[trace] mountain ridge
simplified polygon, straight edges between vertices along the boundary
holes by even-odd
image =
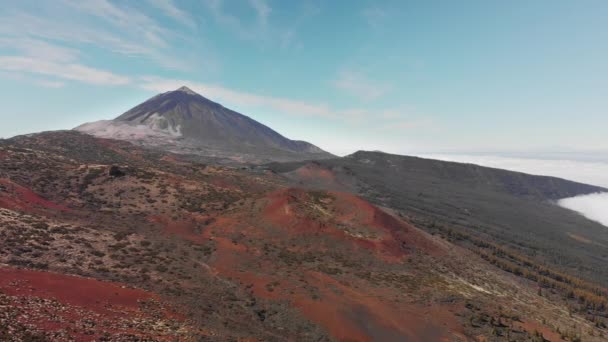
[[[520,176],[530,181],[537,180],[544,182],[547,187],[556,186],[553,182],[559,183],[559,187],[566,189],[564,192],[556,193],[543,193],[539,198],[546,200],[555,200],[567,197],[590,194],[596,192],[608,192],[608,189],[601,186],[570,180],[560,177],[535,174],[525,172],[509,170],[472,163],[450,161],[446,161],[423,157],[395,154],[379,151],[371,151],[359,150],[344,157],[350,159],[360,161],[364,161],[368,158],[377,162],[380,156],[402,161],[408,161],[412,163],[417,161],[419,165],[426,167],[425,172],[438,172],[448,166],[452,168],[459,168],[461,172],[468,174],[471,178],[479,176],[484,173],[490,173],[492,177],[500,178],[507,176]],[[438,165],[442,167],[433,167]],[[460,178],[459,181],[464,181]]]

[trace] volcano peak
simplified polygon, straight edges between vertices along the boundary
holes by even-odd
[[[175,91],[183,92],[192,95],[200,95],[186,86],[183,86],[179,88]]]

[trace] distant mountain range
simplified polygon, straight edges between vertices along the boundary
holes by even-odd
[[[176,153],[215,157],[240,162],[295,161],[299,160],[331,158],[333,155],[305,141],[290,140],[268,127],[246,116],[224,107],[206,98],[186,87],[182,87],[176,90],[163,93],[155,96],[135,107],[113,120],[105,120],[84,124],[75,128],[75,130],[99,137],[126,140],[143,146],[158,147]]]

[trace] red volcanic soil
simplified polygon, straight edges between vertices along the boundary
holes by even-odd
[[[357,289],[344,285],[326,274],[311,271],[306,279],[320,288],[320,296],[322,300],[311,299],[307,296],[300,296],[295,300],[295,304],[306,316],[322,325],[326,326],[333,336],[342,341],[438,341],[452,333],[461,334],[459,325],[454,316],[445,308],[435,307],[433,316],[443,318],[433,322],[424,317],[425,308],[414,305],[396,304],[381,299],[383,288],[376,288],[377,293]],[[371,297],[368,293],[375,293]]]
[[[160,216],[152,216],[148,217],[148,221],[160,224],[164,227],[164,232],[168,234],[173,234],[195,243],[203,243],[206,238],[201,233],[197,227],[205,223],[205,221],[209,219],[207,216],[197,215],[192,215],[187,219],[174,220],[168,217]]]
[[[546,341],[555,342],[566,342],[566,340],[561,337],[561,335],[555,332],[543,325],[530,321],[526,321],[522,323],[516,322],[515,326],[519,328],[528,332],[528,333],[533,334],[536,332],[541,333],[543,337]]]
[[[7,190],[3,191],[0,191],[0,207],[17,210],[34,211],[37,209],[50,209],[64,211],[68,211],[71,209],[43,198],[29,189],[13,182],[7,179],[0,178],[0,186],[3,186]]]
[[[440,341],[456,335],[464,339],[463,331],[456,318],[455,312],[462,309],[445,305],[431,308],[405,302],[396,303],[394,299],[402,295],[402,291],[380,285],[373,285],[356,277],[337,277],[321,272],[284,265],[275,259],[265,257],[261,250],[243,242],[250,241],[262,241],[279,246],[281,242],[294,237],[319,234],[323,238],[303,252],[324,252],[330,248],[339,245],[354,255],[360,255],[359,249],[371,250],[380,261],[400,262],[404,260],[413,250],[428,254],[439,254],[443,251],[424,233],[375,207],[356,196],[340,193],[331,193],[326,197],[313,199],[308,191],[296,189],[285,189],[269,194],[262,202],[266,203],[260,214],[247,213],[248,217],[241,220],[217,221],[202,233],[214,239],[217,248],[209,264],[216,275],[236,281],[249,289],[255,296],[269,300],[286,302],[310,320],[325,328],[332,336],[341,341]],[[339,227],[365,227],[374,237],[352,236]],[[296,254],[304,246],[291,245],[287,248]],[[322,211],[332,212],[324,221]],[[324,241],[331,241],[325,248]],[[243,236],[240,240],[234,236]]]
[[[329,170],[322,168],[318,165],[313,163],[309,163],[299,168],[295,171],[298,176],[303,179],[318,179],[329,180],[334,181],[336,177],[334,173]]]
[[[94,340],[104,334],[124,334],[144,336],[153,336],[157,339],[165,340],[169,337],[158,331],[152,332],[138,327],[134,320],[155,322],[159,319],[174,319],[176,315],[164,309],[145,309],[144,303],[158,303],[158,296],[142,290],[127,288],[117,283],[107,282],[91,279],[46,272],[1,267],[0,272],[0,292],[13,298],[12,306],[23,308],[25,314],[16,318],[19,323],[32,326],[39,330],[49,333],[67,331],[78,341],[87,341]],[[88,329],[79,325],[91,321],[97,323]]]
[[[97,280],[53,273],[9,268],[0,268],[0,289],[10,295],[22,295],[53,299],[69,304],[83,307],[99,313],[117,315],[127,315],[129,311],[137,311],[139,306],[138,301],[155,298],[153,295],[142,290],[125,288],[116,283],[104,282]]]
[[[277,265],[258,259],[252,251],[224,240],[219,240],[216,258],[212,266],[219,275],[248,285],[256,296],[261,298],[288,302],[310,320],[325,328],[333,337],[340,341],[441,341],[455,335],[465,340],[462,329],[454,313],[460,309],[447,306],[436,306],[431,308],[405,303],[394,303],[388,299],[397,295],[392,290],[379,287],[370,288],[354,279],[349,284],[319,272],[304,271],[298,276],[286,277],[276,276]],[[255,260],[259,265],[259,271],[244,271],[243,260]],[[313,297],[308,290],[312,288],[316,293]],[[268,284],[275,283],[275,287],[269,288]]]
[[[349,187],[341,182],[333,171],[323,167],[316,163],[312,162],[300,167],[293,171],[283,174],[286,177],[301,183],[310,185],[314,188],[330,189],[343,191],[349,189]]]
[[[393,303],[385,298],[392,296],[391,290],[378,287],[365,289],[364,284],[357,284],[355,279],[352,283],[345,284],[328,275],[318,272],[306,271],[301,275],[304,281],[274,276],[257,272],[234,271],[235,265],[231,263],[246,256],[233,250],[229,254],[226,250],[221,255],[229,260],[219,260],[214,266],[221,276],[236,279],[243,284],[248,284],[255,295],[261,298],[288,302],[310,320],[325,328],[331,336],[340,341],[442,341],[451,336],[458,336],[465,340],[463,330],[455,315],[460,308],[445,306],[435,306],[431,308],[405,303]],[[316,288],[316,296],[312,297],[306,288]],[[275,282],[279,285],[270,291],[267,284]],[[263,265],[269,269],[275,269],[276,265]]]
[[[200,225],[209,218],[202,215],[190,215],[187,219],[175,220],[161,216],[149,217],[151,221],[161,224],[166,232],[200,244],[213,241],[215,252],[207,263],[210,274],[238,283],[258,298],[287,303],[304,317],[324,328],[331,336],[341,341],[441,341],[456,336],[466,340],[455,314],[463,308],[440,303],[431,307],[408,302],[402,289],[371,282],[349,274],[353,269],[341,275],[332,275],[316,270],[297,262],[290,264],[280,257],[266,254],[262,243],[296,255],[313,254],[321,256],[332,251],[370,259],[373,263],[397,265],[419,254],[431,256],[444,254],[443,247],[426,234],[354,195],[337,192],[317,192],[298,189],[283,189],[268,194],[257,201],[257,206],[247,207],[215,218],[212,222]],[[291,243],[300,239],[315,242],[311,245]]]
[[[290,231],[294,234],[308,234],[322,232],[351,242],[363,248],[372,250],[380,255],[384,255],[386,261],[399,261],[405,256],[414,251],[421,251],[433,255],[440,255],[443,251],[441,247],[429,238],[426,234],[414,227],[398,219],[354,195],[348,193],[334,192],[328,192],[326,197],[320,200],[325,202],[313,204],[314,209],[318,210],[321,216],[321,220],[312,220],[310,215],[302,208],[302,204],[310,206],[311,199],[308,192],[298,189],[288,189],[275,192],[268,196],[268,204],[263,211],[264,218],[268,221]],[[340,227],[365,227],[366,233],[351,231]],[[324,215],[329,220],[322,220]]]
[[[284,227],[287,226],[298,226],[303,230],[310,228],[312,229],[314,225],[311,220],[306,221],[306,217],[302,215],[298,217],[295,205],[298,201],[302,201],[306,195],[305,190],[295,189],[288,189],[274,192],[267,196],[268,203],[263,210],[263,215],[270,222]]]

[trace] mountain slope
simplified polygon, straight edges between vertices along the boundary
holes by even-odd
[[[554,204],[555,199],[591,193],[608,191],[602,188],[551,177],[537,176],[467,164],[448,162],[374,152],[361,151],[344,158],[331,159],[309,163],[305,162],[272,164],[267,167],[299,185],[317,188],[331,188],[358,193],[373,203],[396,210],[429,232],[450,235],[465,246],[475,245],[471,240],[494,243],[557,269],[608,286],[608,270],[604,266],[608,261],[605,249],[608,245],[608,229],[575,213]],[[310,179],[311,169],[316,169],[315,176]],[[320,174],[324,175],[326,182],[319,182]]]
[[[183,87],[177,90],[159,94],[123,114],[111,121],[102,121],[80,125],[76,130],[98,136],[132,141],[146,146],[154,146],[177,152],[227,158],[244,161],[293,160],[320,159],[332,157],[332,155],[307,142],[288,139],[266,126],[246,116],[226,108],[219,104],[209,100],[187,88]]]
[[[187,161],[183,156],[140,148],[124,141],[103,139],[72,131],[33,134],[0,141],[0,259],[0,305],[0,337],[4,326],[51,340],[78,338],[84,334],[112,340],[248,341],[489,341],[531,341],[545,339],[561,342],[559,330],[572,341],[578,335],[585,341],[600,341],[603,328],[587,323],[577,311],[568,316],[568,302],[546,290],[540,297],[534,283],[503,271],[439,235],[432,236],[393,212],[373,205],[354,194],[338,191],[312,190],[294,186],[280,175],[251,168],[205,165]],[[325,177],[329,183],[349,185],[341,175],[332,180],[319,164],[310,163],[301,177]],[[70,288],[70,284],[85,285],[95,290],[93,299]],[[67,306],[70,316],[61,311],[52,323],[34,312],[56,312]],[[114,318],[113,325],[92,323]]]
[[[388,172],[385,176],[399,178],[400,174],[406,173],[411,176],[416,174],[416,178],[439,179],[456,183],[464,187],[469,187],[479,189],[486,189],[510,194],[519,197],[547,200],[555,200],[578,195],[604,191],[608,191],[600,187],[567,180],[555,177],[532,175],[519,172],[505,170],[464,163],[448,162],[422,158],[396,155],[379,152],[359,151],[345,158],[359,164],[368,165],[373,168],[387,170]],[[390,178],[390,182],[398,182],[399,180]]]

